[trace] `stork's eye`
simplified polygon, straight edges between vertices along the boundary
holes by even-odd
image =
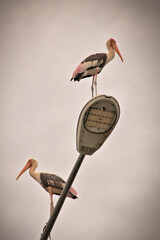
[[[110,44],[111,46],[111,48],[114,42],[111,38]]]
[[[110,43],[111,48],[112,46],[115,42],[115,40],[111,38]]]

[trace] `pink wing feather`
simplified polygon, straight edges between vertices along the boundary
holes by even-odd
[[[72,186],[69,191],[71,193],[75,196],[77,196],[78,195],[76,191]]]
[[[66,196],[73,198],[77,198],[78,193],[76,191],[73,187],[70,187],[68,194],[70,194]],[[65,187],[66,183],[62,183],[63,189]]]

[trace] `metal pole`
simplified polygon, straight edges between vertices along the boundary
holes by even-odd
[[[85,156],[84,154],[80,154],[69,176],[64,189],[63,190],[61,194],[53,212],[50,218],[42,235],[41,236],[40,240],[47,240],[48,237],[51,231],[59,213],[64,202],[68,192],[73,182],[80,167]]]

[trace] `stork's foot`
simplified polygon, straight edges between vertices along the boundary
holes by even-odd
[[[97,83],[95,83],[95,96],[97,96]]]
[[[92,94],[92,99],[94,96],[94,74],[93,76],[91,88]]]
[[[95,85],[95,96],[97,96],[97,74],[96,72],[95,79],[94,83]]]
[[[92,99],[94,96],[94,88],[95,87],[91,86],[92,95]]]
[[[48,221],[43,228],[43,231],[41,235],[42,236],[45,230],[48,223]],[[51,235],[49,233],[49,236],[48,236],[50,240],[51,240]]]

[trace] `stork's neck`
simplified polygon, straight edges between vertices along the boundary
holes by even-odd
[[[113,48],[109,47],[111,48],[108,48],[109,52],[107,54],[107,63],[111,61],[115,56],[115,50],[114,52]]]
[[[36,167],[37,169],[37,163],[35,163],[37,162],[33,163],[29,170],[29,172],[30,176],[34,178],[34,179],[40,183],[40,173],[36,172],[35,171]]]

